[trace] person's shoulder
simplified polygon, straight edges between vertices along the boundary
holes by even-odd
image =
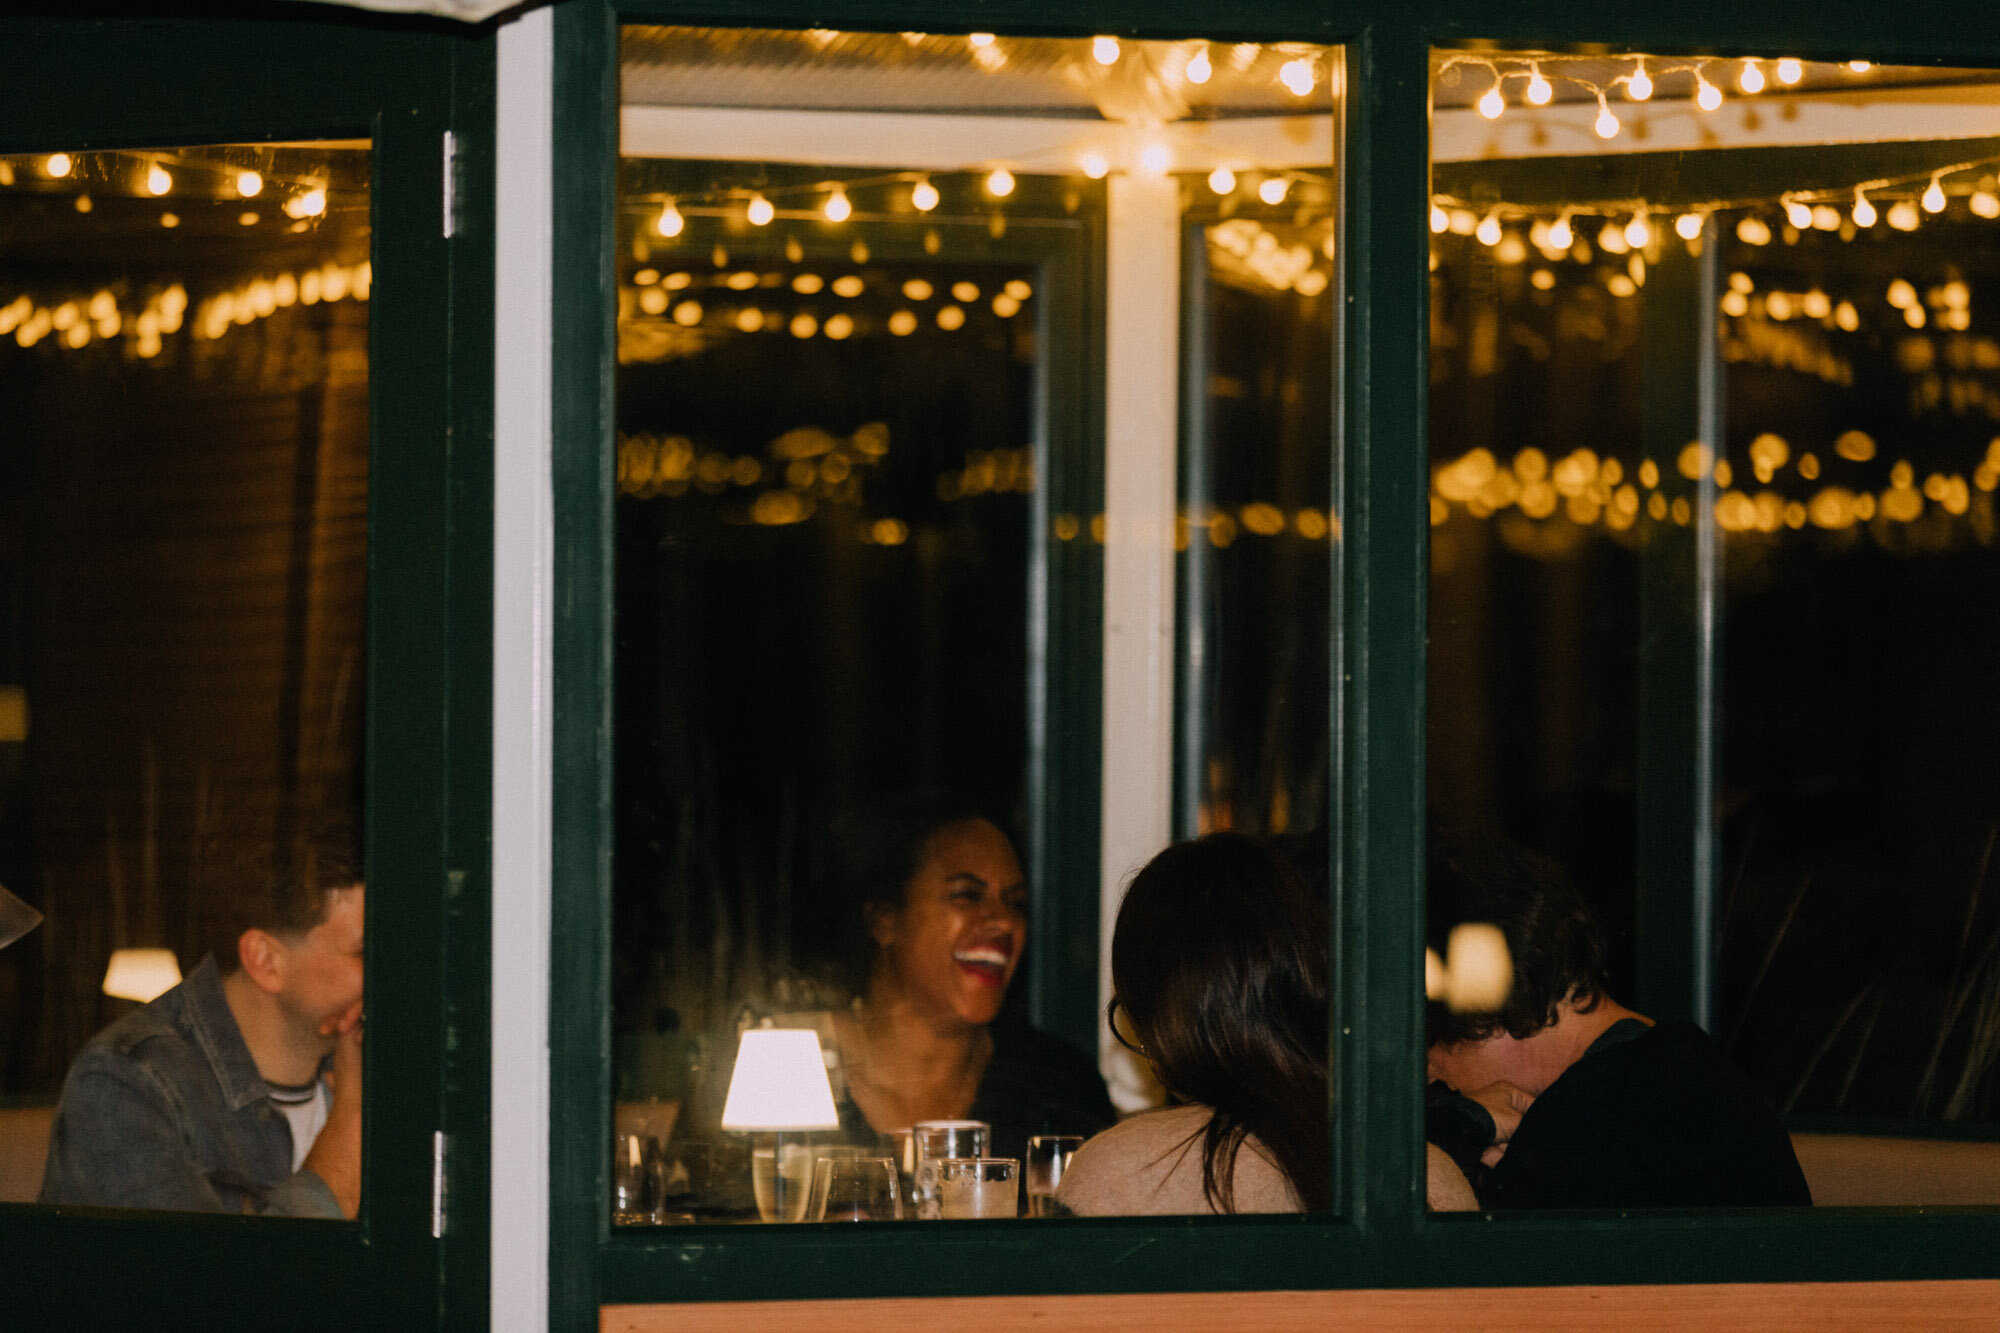
[[[1145,1112],[1125,1119],[1085,1141],[1066,1168],[1058,1192],[1059,1201],[1078,1216],[1208,1211],[1200,1196],[1199,1138],[1212,1113],[1206,1106],[1183,1106]],[[1193,1175],[1189,1177],[1182,1167],[1191,1160]]]

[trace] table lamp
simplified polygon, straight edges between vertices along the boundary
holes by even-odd
[[[839,1121],[817,1033],[812,1030],[763,1027],[743,1031],[721,1121],[723,1131],[772,1135],[770,1204],[767,1217],[790,1221],[798,1200],[788,1196],[788,1188],[810,1188],[788,1185],[785,1169],[785,1136],[839,1128]],[[757,1154],[753,1151],[753,1184],[758,1184]],[[759,1197],[760,1212],[766,1212],[764,1198]]]
[[[113,951],[101,989],[106,995],[147,1003],[181,982],[182,978],[174,952],[161,948],[124,948]]]

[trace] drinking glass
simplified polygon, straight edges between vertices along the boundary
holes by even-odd
[[[814,1150],[809,1143],[780,1142],[756,1145],[752,1155],[752,1182],[760,1216],[764,1221],[798,1222],[805,1217],[811,1191]],[[778,1184],[781,1175],[783,1186],[783,1216],[779,1211]]]
[[[942,1158],[934,1163],[938,1178],[938,1192],[941,1216],[946,1219],[1013,1218],[1018,1216],[1020,1190],[1018,1162],[1015,1158]]]
[[[986,1122],[971,1120],[937,1120],[919,1122],[912,1128],[916,1165],[912,1188],[916,1214],[920,1219],[935,1220],[941,1216],[938,1194],[938,1177],[933,1163],[948,1158],[971,1159],[983,1157],[987,1151],[990,1129]]]
[[[650,1136],[633,1134],[615,1135],[613,1185],[613,1222],[618,1225],[642,1225],[654,1222],[660,1199],[660,1178],[661,1146],[659,1140]]]
[[[1028,1203],[1028,1216],[1038,1218],[1054,1216],[1054,1198],[1064,1172],[1071,1158],[1084,1141],[1081,1135],[1038,1135],[1029,1137],[1024,1172],[1024,1185]]]
[[[862,1158],[867,1151],[860,1147],[849,1145],[828,1145],[814,1149],[814,1168],[811,1180],[811,1191],[804,1215],[808,1219],[814,1219],[819,1216],[823,1206],[823,1199],[820,1191],[822,1178],[818,1170],[819,1164],[831,1160],[845,1161]]]
[[[842,1221],[900,1220],[903,1215],[897,1173],[894,1161],[885,1157],[823,1156],[816,1164],[811,1217],[815,1220]]]

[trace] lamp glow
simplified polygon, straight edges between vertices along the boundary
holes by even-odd
[[[801,1132],[836,1129],[839,1125],[817,1033],[810,1029],[755,1028],[743,1031],[719,1127],[730,1132]]]
[[[668,199],[665,203],[661,212],[655,222],[655,229],[662,237],[671,238],[679,236],[685,228],[685,219],[672,199]]]
[[[1877,222],[1879,215],[1877,209],[1867,198],[1862,188],[1857,186],[1851,215],[1855,226],[1863,228],[1872,227]]]
[[[1739,76],[1739,87],[1744,93],[1753,95],[1762,92],[1766,86],[1766,78],[1758,61],[1754,59],[1744,59]]]
[[[1802,62],[1794,58],[1782,58],[1777,63],[1775,69],[1776,77],[1781,84],[1788,86],[1796,85],[1801,81],[1803,74]]]
[[[1675,231],[1683,240],[1692,241],[1699,237],[1705,224],[1701,213],[1690,212],[1680,216],[1675,222]]]
[[[1634,72],[1626,81],[1627,96],[1633,101],[1642,102],[1650,99],[1654,91],[1654,84],[1645,67],[1643,58],[1637,58]]]
[[[1632,248],[1637,249],[1646,245],[1652,240],[1652,229],[1645,212],[1636,212],[1624,229],[1624,238]]]
[[[1920,201],[1924,211],[1935,214],[1943,211],[1946,206],[1946,197],[1941,184],[1941,177],[1934,174],[1928,187],[1922,196]]]
[[[988,192],[995,197],[1006,197],[1014,191],[1016,184],[1015,177],[1005,166],[994,168],[987,178],[985,185]]]
[[[1574,234],[1570,223],[1568,211],[1563,211],[1550,226],[1547,233],[1547,241],[1550,249],[1558,251],[1568,251],[1574,243]]]
[[[1139,154],[1139,164],[1143,171],[1150,175],[1157,176],[1166,174],[1171,162],[1170,151],[1164,143],[1154,142],[1146,145]]]
[[[1872,68],[1872,62],[1865,60],[1852,60],[1847,63],[1847,67],[1852,73],[1861,74],[1869,72]]]
[[[1283,176],[1269,176],[1259,184],[1257,193],[1260,200],[1266,204],[1274,206],[1283,203],[1289,189],[1289,183]]]
[[[1196,52],[1185,67],[1184,73],[1189,83],[1199,85],[1205,84],[1212,77],[1213,69],[1207,46],[1203,45]]]
[[[1312,61],[1307,58],[1299,58],[1285,63],[1280,69],[1279,80],[1293,95],[1302,97],[1308,95],[1316,84],[1316,78]]]
[[[1812,221],[1812,209],[1800,200],[1786,200],[1783,205],[1788,220],[1796,229],[1803,230],[1810,228]]]
[[[1099,36],[1093,39],[1092,48],[1093,59],[1101,65],[1108,66],[1115,64],[1119,58],[1121,48],[1117,38],[1110,36]]]
[[[1434,204],[1430,212],[1430,229],[1433,234],[1442,234],[1449,229],[1449,215],[1443,207]]]
[[[919,212],[927,212],[936,208],[940,201],[940,193],[927,177],[922,177],[912,186],[911,197],[912,204]]]
[[[992,46],[996,39],[995,34],[980,32],[968,34],[968,42],[974,49],[982,49]]]
[[[1476,108],[1480,115],[1489,120],[1497,119],[1505,110],[1505,102],[1497,81],[1494,86],[1488,89],[1477,101]]]
[[[767,198],[760,193],[752,195],[746,209],[746,217],[751,224],[760,227],[766,225],[772,221],[775,215],[775,207]]]
[[[1514,973],[1505,936],[1498,926],[1482,923],[1467,923],[1455,927],[1448,938],[1445,965],[1445,1003],[1455,1012],[1494,1012],[1503,1007],[1512,989]]]
[[[261,174],[253,170],[246,169],[238,173],[235,179],[235,187],[239,196],[243,198],[253,198],[262,192],[264,182]]]
[[[836,188],[828,197],[823,207],[823,214],[830,221],[838,223],[847,220],[852,214],[852,206],[843,189]]]
[[[171,191],[173,184],[173,177],[162,165],[155,163],[149,167],[146,182],[147,192],[156,197],[163,196]]]
[[[1600,138],[1608,140],[1616,136],[1620,128],[1620,122],[1610,109],[1604,95],[1599,93],[1600,110],[1593,124],[1594,131]]]
[[[1476,239],[1482,244],[1490,247],[1498,244],[1502,237],[1503,231],[1498,212],[1494,211],[1487,214],[1478,224],[1474,233]]]
[[[73,159],[69,154],[60,152],[51,155],[45,160],[44,169],[51,178],[60,179],[68,177],[73,169]]]
[[[127,948],[113,951],[102,985],[103,993],[114,997],[147,1003],[179,984],[182,978],[175,956],[170,950],[159,948]]]
[[[1232,169],[1225,165],[1214,169],[1207,178],[1210,189],[1217,195],[1228,195],[1235,190],[1238,182],[1236,175]],[[1442,211],[1434,206],[1433,211],[1434,217]]]
[[[1531,105],[1544,107],[1553,99],[1553,88],[1551,83],[1541,72],[1538,65],[1532,63],[1530,78],[1525,90],[1525,100]]]
[[[1695,101],[1701,110],[1711,112],[1719,108],[1723,100],[1721,90],[1697,71],[1696,76],[1697,90]]]

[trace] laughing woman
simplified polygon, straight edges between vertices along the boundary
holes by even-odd
[[[857,1004],[835,1023],[853,1109],[876,1132],[888,1132],[923,1120],[972,1118],[991,1124],[990,1154],[1021,1158],[1028,1136],[1041,1133],[1095,1134],[1116,1119],[1101,1078],[1089,1060],[1066,1044],[1031,1027],[1005,1001],[1026,944],[1028,894],[1015,848],[996,823],[962,802],[929,798],[875,812],[848,830],[845,874],[858,900],[865,964]]]

